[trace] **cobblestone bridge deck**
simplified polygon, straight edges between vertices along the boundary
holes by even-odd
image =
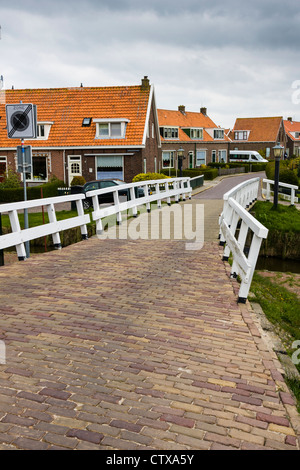
[[[203,248],[197,251],[185,250],[185,241],[103,240],[93,238],[75,245],[0,268],[0,338],[5,346],[6,364],[0,364],[0,449],[104,449],[108,450],[157,449],[161,450],[268,449],[299,450],[299,419],[294,402],[284,383],[280,363],[264,340],[258,323],[249,303],[237,304],[237,281],[231,279],[217,242],[206,241]]]

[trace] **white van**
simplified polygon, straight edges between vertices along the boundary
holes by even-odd
[[[256,151],[235,150],[231,150],[233,151],[230,151],[229,160],[230,162],[261,163],[266,163],[269,161],[265,159]]]

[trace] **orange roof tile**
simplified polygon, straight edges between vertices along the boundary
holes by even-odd
[[[53,122],[48,140],[26,140],[26,144],[35,147],[77,147],[138,146],[142,146],[150,93],[150,89],[144,90],[139,86],[122,86],[118,87],[90,87],[68,88],[12,90],[5,90],[5,98],[6,104],[31,103],[37,105],[37,112],[38,122],[49,121]],[[85,117],[96,119],[124,118],[129,120],[126,131],[125,139],[95,139],[96,133],[96,124],[93,120],[90,127],[82,127],[82,122]],[[5,104],[0,104],[0,148],[19,146],[18,139],[8,139],[6,125]]]
[[[299,141],[300,140],[300,136],[299,138],[297,138],[292,134],[295,132],[300,133],[300,122],[292,121],[288,120],[284,120],[284,124],[285,130],[287,134],[291,139],[295,141]]]
[[[234,127],[230,133],[230,137],[234,140],[234,131],[250,131],[250,133],[247,142],[275,142],[277,139],[280,127],[282,121],[282,117],[261,117],[257,118],[237,118]]]
[[[201,113],[187,111],[184,113],[178,110],[176,111],[173,110],[157,109],[159,125],[161,127],[179,127],[178,137],[177,141],[188,142],[194,141],[198,139],[192,139],[181,129],[188,128],[203,128],[203,139],[201,139],[201,142],[217,141],[218,140],[210,136],[205,129],[215,129],[219,128],[208,116]],[[224,139],[219,141],[229,141],[228,137],[224,134]],[[175,140],[173,139],[165,139],[161,138],[162,142],[166,141]]]

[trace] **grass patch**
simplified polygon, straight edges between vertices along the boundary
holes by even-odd
[[[251,286],[251,291],[249,297],[249,301],[259,303],[263,310],[267,318],[274,326],[275,330],[285,347],[287,354],[291,357],[295,351],[292,347],[293,342],[300,339],[300,301],[296,294],[292,293],[280,284],[262,276],[255,272],[253,278]],[[296,377],[286,377],[286,381],[297,401],[298,405],[298,411],[300,414],[300,380]],[[300,364],[295,364],[296,367],[300,374]]]
[[[277,209],[274,209],[273,204],[267,201],[257,201],[251,210],[251,212],[257,220],[270,230],[275,230],[285,232],[291,232],[300,233],[300,211],[296,207],[291,205],[289,206],[281,204],[278,204]]]

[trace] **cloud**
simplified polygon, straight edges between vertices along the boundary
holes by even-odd
[[[17,0],[1,8],[2,39],[0,43],[0,74],[4,75],[7,88],[44,87],[79,86],[81,82],[86,86],[138,84],[144,75],[148,75],[156,90],[158,107],[176,109],[179,104],[185,104],[188,110],[197,111],[201,105],[207,106],[211,117],[216,116],[221,125],[232,126],[236,117],[243,115],[280,115],[286,113],[297,118],[299,107],[292,103],[292,82],[300,78],[298,72],[298,27],[300,15],[300,5],[292,0],[287,0],[283,3],[277,0],[253,0],[251,4],[234,0],[205,2],[201,0],[150,0],[146,3],[135,0],[87,0],[68,2],[28,0],[24,2]]]

